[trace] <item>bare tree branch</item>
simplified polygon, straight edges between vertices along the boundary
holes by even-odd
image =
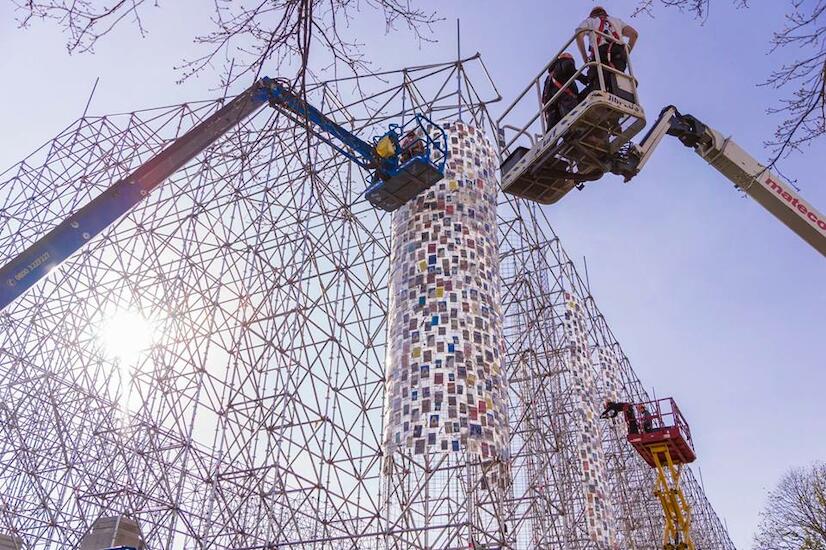
[[[761,521],[753,542],[755,550],[826,550],[826,464],[815,464],[809,468],[791,470],[781,480],[777,487],[769,493],[767,504],[761,515]]]
[[[705,21],[709,14],[711,4],[711,0],[639,0],[638,4],[631,16],[635,17],[641,14],[645,14],[653,17],[654,11],[657,5],[674,8],[687,12],[698,19]],[[730,0],[738,7],[748,7],[748,0]]]
[[[117,0],[107,6],[97,0],[10,0],[20,14],[18,22],[21,27],[27,27],[36,19],[56,22],[69,36],[66,47],[70,53],[91,51],[96,41],[110,32],[124,20],[131,20],[138,28],[143,37],[146,33],[140,15],[148,0]],[[158,5],[156,0],[154,6]]]
[[[311,48],[322,54],[319,60],[321,67],[344,67],[354,73],[367,71],[368,63],[358,42],[345,38],[342,32],[353,18],[361,13],[378,12],[383,15],[386,33],[403,26],[421,42],[429,40],[433,25],[440,20],[435,13],[415,7],[413,0],[213,0],[211,8],[214,27],[210,33],[195,37],[195,42],[201,45],[204,53],[196,58],[184,60],[179,67],[182,81],[208,68],[222,67],[223,87],[237,80],[260,75],[264,66],[283,74],[294,68],[291,77],[298,83],[305,81]],[[141,12],[149,6],[149,0],[116,0],[112,3],[102,0],[11,0],[20,15],[18,21],[22,27],[27,27],[36,19],[56,22],[68,35],[67,47],[70,52],[91,52],[98,40],[108,34],[124,21],[131,21],[137,25],[142,35],[146,33],[141,17]],[[156,0],[152,6],[160,6]]]
[[[783,49],[799,52],[794,61],[785,64],[771,73],[763,85],[785,90],[791,90],[788,96],[781,99],[778,106],[769,108],[767,112],[784,117],[775,132],[774,138],[765,142],[774,155],[772,164],[792,150],[799,150],[801,146],[826,133],[826,120],[824,116],[824,71],[826,67],[826,22],[823,17],[826,12],[826,0],[793,0],[791,12],[787,15],[783,29],[773,35],[771,52]]]
[[[783,27],[770,38],[770,52],[794,52],[795,58],[772,71],[760,85],[772,87],[785,92],[776,105],[767,108],[768,113],[782,118],[775,131],[773,138],[765,141],[764,145],[771,151],[772,157],[769,166],[775,166],[780,159],[823,135],[826,131],[826,16],[826,0],[789,0],[790,6]],[[686,11],[703,20],[707,19],[712,0],[640,0],[634,15],[643,14],[653,15],[654,8],[658,6],[673,7]],[[739,7],[748,7],[747,0],[730,0]]]

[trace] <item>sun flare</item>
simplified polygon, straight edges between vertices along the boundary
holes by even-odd
[[[155,327],[153,322],[136,312],[128,310],[121,310],[110,316],[101,324],[98,335],[105,354],[110,357],[125,362],[130,362],[136,359],[142,353],[152,346],[155,333]]]

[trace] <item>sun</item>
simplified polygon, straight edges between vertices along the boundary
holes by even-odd
[[[156,328],[154,323],[139,313],[129,310],[121,310],[105,318],[98,330],[98,337],[104,352],[109,357],[127,363],[135,360],[153,345]]]

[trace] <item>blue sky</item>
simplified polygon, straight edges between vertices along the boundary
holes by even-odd
[[[546,211],[572,258],[586,257],[593,293],[641,378],[661,396],[674,395],[691,423],[706,491],[739,548],[748,548],[766,492],[788,467],[826,458],[826,429],[822,413],[826,348],[826,261],[688,150],[675,142],[664,142],[643,173],[629,185],[612,176],[575,193]],[[183,57],[198,51],[191,36],[210,27],[205,0],[168,1],[144,15],[149,35],[144,39],[128,24],[100,43],[94,55],[67,55],[57,27],[38,24],[26,31],[16,31],[10,2],[0,3],[0,74],[5,74],[0,111],[7,133],[0,155],[2,168],[17,162],[80,115],[96,77],[101,79],[90,112],[103,114],[214,96],[217,79],[209,72],[176,86],[176,66]],[[651,120],[664,105],[674,104],[734,138],[761,161],[769,156],[762,146],[778,121],[764,113],[779,97],[775,90],[756,86],[786,54],[767,56],[769,34],[781,25],[786,2],[762,2],[747,10],[735,10],[727,0],[714,0],[712,13],[704,25],[672,9],[630,21],[641,33],[633,59],[644,105]],[[426,1],[447,19],[433,30],[436,42],[419,45],[403,30],[388,37],[380,20],[369,16],[354,20],[350,32],[358,35],[377,67],[390,68],[449,59],[455,55],[455,17],[462,17],[463,53],[481,52],[505,99],[513,97],[542,66],[593,4],[589,1],[523,0]],[[826,191],[821,174],[825,140],[782,162],[783,172],[797,180],[805,199],[826,212]],[[618,16],[629,14],[635,2],[614,0],[605,4]]]

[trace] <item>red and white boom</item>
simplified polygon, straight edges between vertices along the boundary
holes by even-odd
[[[718,131],[707,126],[691,115],[681,115],[675,107],[671,106],[663,110],[656,123],[639,145],[633,145],[628,158],[612,168],[614,172],[625,176],[627,180],[639,173],[665,135],[675,136],[685,145],[694,149],[696,153],[803,239],[826,257],[826,217],[804,199],[790,186],[766,167],[758,162],[730,138],[726,138]]]

